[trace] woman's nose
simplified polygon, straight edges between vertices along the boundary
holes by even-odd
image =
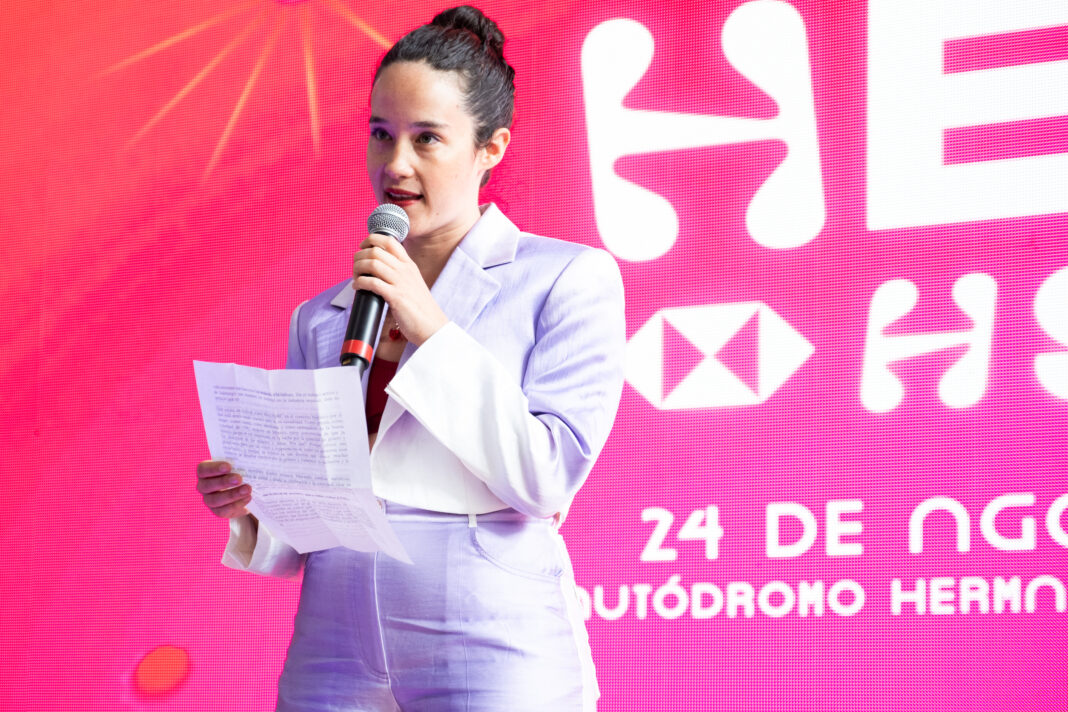
[[[391,176],[397,178],[402,178],[411,175],[412,170],[411,149],[405,141],[395,141],[385,166],[387,173]]]

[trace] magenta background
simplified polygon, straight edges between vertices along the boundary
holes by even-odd
[[[1032,301],[1041,282],[1068,263],[1067,214],[868,233],[865,228],[865,4],[796,1],[809,33],[828,218],[820,237],[802,247],[774,252],[749,239],[742,218],[750,196],[785,153],[780,141],[625,158],[617,170],[669,198],[680,216],[681,235],[673,250],[653,262],[623,263],[630,334],[664,308],[762,300],[815,344],[816,354],[766,404],[747,407],[660,412],[628,386],[612,438],[565,526],[580,583],[586,587],[661,583],[677,573],[685,584],[855,579],[869,595],[864,611],[851,618],[649,618],[589,621],[605,710],[1041,710],[1068,706],[1064,619],[1044,597],[1036,614],[889,615],[891,578],[1053,575],[1066,580],[1066,552],[1044,533],[1045,509],[1066,487],[1066,406],[1038,384],[1031,365],[1037,352],[1064,350],[1035,324]],[[362,168],[367,83],[382,48],[311,0],[323,126],[321,154],[312,147],[296,23],[290,22],[215,171],[201,177],[267,32],[261,30],[133,147],[123,146],[243,25],[235,19],[110,75],[102,70],[230,6],[206,0],[165,3],[11,3],[1,28],[0,205],[3,471],[0,541],[8,555],[0,574],[0,708],[45,710],[270,709],[300,587],[220,567],[226,527],[205,512],[193,487],[193,465],[207,455],[190,364],[194,358],[280,368],[292,306],[343,278],[372,199]],[[776,105],[725,63],[718,41],[721,24],[739,2],[646,2],[483,2],[509,35],[519,95],[513,146],[486,191],[523,229],[601,246],[593,216],[579,61],[583,38],[602,21],[620,16],[639,20],[657,37],[655,64],[627,101],[631,107],[753,117],[774,116]],[[900,407],[882,415],[863,410],[858,395],[868,304],[875,287],[892,278],[912,279],[924,298],[900,330],[922,332],[969,327],[948,296],[955,278],[974,270],[991,275],[999,285],[990,382],[979,404],[956,411],[941,405],[934,388],[947,356],[913,358],[902,367],[908,395]],[[863,499],[863,557],[826,558],[822,535],[809,553],[789,561],[764,558],[764,505],[774,501],[800,501],[821,516],[828,499]],[[676,530],[691,510],[716,503],[725,533],[718,561],[705,561],[701,543],[667,541],[681,552],[676,563],[638,561],[653,525],[641,522],[641,510],[658,505],[676,513]],[[1038,548],[1027,552],[996,552],[979,536],[978,515],[989,500],[1012,491],[1037,494]],[[973,551],[956,554],[943,519],[931,518],[924,555],[908,554],[907,516],[918,503],[937,494],[959,499],[972,513]],[[192,666],[182,686],[152,698],[137,692],[131,678],[141,657],[161,644],[188,650]],[[441,4],[350,5],[390,41],[433,14]],[[998,524],[1011,536],[1016,518]]]

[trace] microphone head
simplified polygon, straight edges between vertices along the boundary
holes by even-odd
[[[377,206],[368,217],[367,224],[368,232],[389,235],[401,242],[406,238],[411,223],[405,211],[399,206],[388,203],[384,203]]]

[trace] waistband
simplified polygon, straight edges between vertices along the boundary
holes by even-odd
[[[379,502],[389,520],[424,521],[438,521],[444,523],[457,523],[472,524],[476,522],[528,521],[532,523],[543,522],[550,524],[554,522],[554,518],[538,518],[529,516],[518,511],[513,508],[508,508],[480,514],[460,514],[421,509],[400,504],[379,498]]]

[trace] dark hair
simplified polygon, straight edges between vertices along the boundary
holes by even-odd
[[[511,128],[514,111],[514,70],[503,58],[504,36],[496,23],[485,16],[479,9],[466,5],[445,10],[434,17],[431,23],[415,29],[404,36],[385,54],[375,73],[375,81],[386,66],[402,61],[425,62],[437,70],[458,72],[466,109],[475,122],[475,146],[484,147],[498,128]]]

